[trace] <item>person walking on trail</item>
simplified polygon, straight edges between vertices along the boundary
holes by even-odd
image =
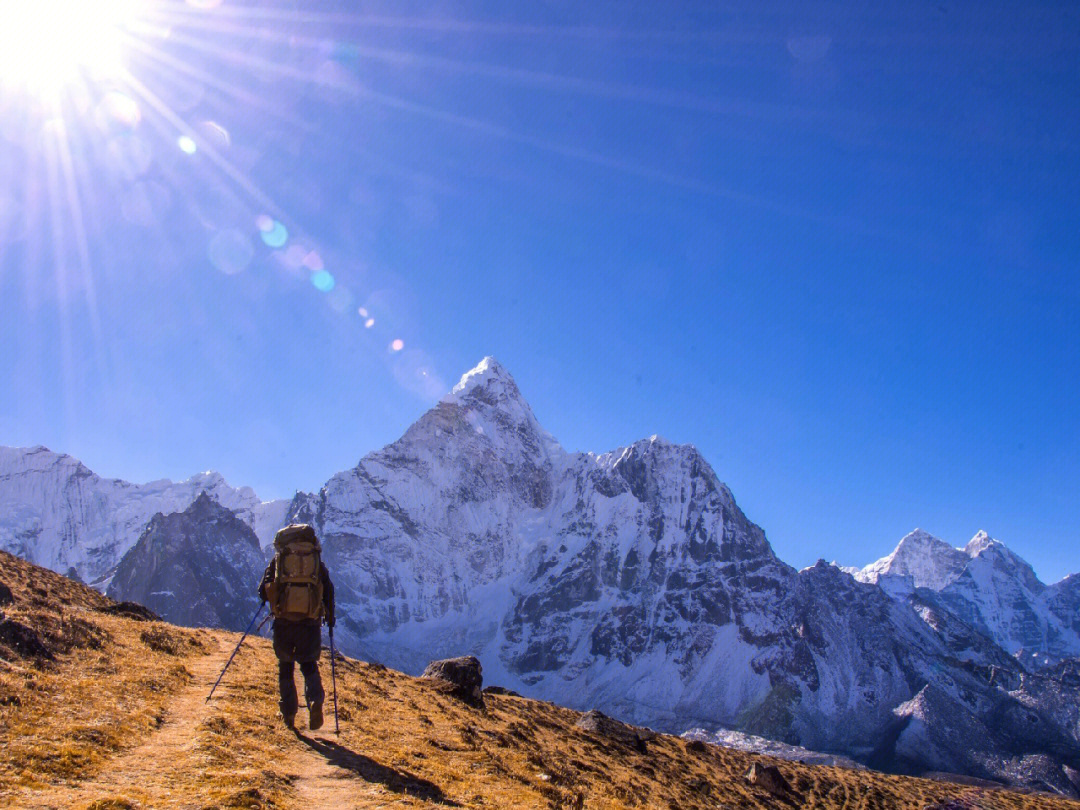
[[[298,700],[294,676],[294,663],[298,663],[304,680],[304,690],[309,710],[309,729],[316,730],[323,725],[322,705],[325,697],[318,666],[321,649],[321,622],[325,621],[331,631],[335,624],[334,603],[334,589],[327,570],[321,559],[321,547],[313,528],[307,524],[292,524],[278,531],[274,539],[275,554],[265,571],[259,589],[259,596],[269,604],[274,620],[272,629],[273,647],[278,660],[281,717],[287,727],[293,728],[298,707]]]

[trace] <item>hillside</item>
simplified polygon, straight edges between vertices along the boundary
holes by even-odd
[[[1045,796],[838,768],[804,765],[660,735],[637,747],[575,726],[581,713],[539,701],[487,692],[482,710],[457,701],[441,684],[355,660],[341,659],[338,668],[341,732],[288,732],[275,718],[274,661],[268,640],[254,637],[243,646],[212,704],[203,699],[239,636],[225,631],[180,628],[142,617],[78,583],[0,552],[0,709],[0,805],[24,808],[275,808],[420,806],[621,808],[790,807],[827,808],[1080,808],[1080,803]],[[753,763],[777,765],[792,789],[778,798],[746,780],[743,775]]]

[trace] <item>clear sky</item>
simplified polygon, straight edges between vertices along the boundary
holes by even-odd
[[[46,446],[78,456],[99,474],[141,481],[213,469],[269,498],[311,489],[397,436],[483,355],[494,355],[512,372],[540,420],[568,449],[605,451],[655,433],[698,446],[784,560],[801,567],[821,558],[865,565],[917,525],[959,546],[981,528],[1006,542],[1051,582],[1080,566],[1080,7],[1075,2],[705,3],[607,2],[277,3],[131,1],[137,18],[117,17],[125,74],[80,50],[82,80],[62,79],[58,61],[86,44],[84,20],[56,50],[56,15],[33,36],[17,29],[0,62],[0,444]]]

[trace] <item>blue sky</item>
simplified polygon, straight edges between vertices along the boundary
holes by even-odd
[[[864,8],[828,3],[449,3],[437,5],[200,3],[148,7],[125,57],[134,81],[112,77],[68,88],[59,109],[19,90],[0,96],[0,287],[6,315],[0,321],[0,444],[43,445],[78,456],[98,473],[141,481],[213,468],[271,498],[311,489],[397,436],[483,355],[495,355],[512,372],[542,423],[569,449],[605,451],[654,433],[697,445],[785,561],[801,567],[822,557],[860,565],[886,553],[916,525],[960,546],[982,527],[1027,558],[1046,582],[1080,568],[1080,154],[1080,11],[1071,3],[893,3]]]

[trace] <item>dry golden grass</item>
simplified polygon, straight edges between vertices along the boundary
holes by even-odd
[[[333,734],[332,702],[327,702],[327,727],[319,732],[290,732],[276,719],[276,664],[268,641],[256,637],[245,643],[212,703],[203,698],[239,636],[228,632],[188,630],[102,614],[103,597],[5,555],[0,558],[0,579],[16,591],[16,604],[3,609],[7,616],[32,621],[59,620],[53,600],[68,599],[63,610],[92,626],[98,647],[68,647],[53,638],[55,661],[12,660],[0,666],[0,704],[10,695],[18,699],[0,707],[0,806],[129,810],[136,808],[318,808],[450,806],[520,808],[919,808],[951,800],[972,808],[1080,808],[1080,802],[860,771],[799,765],[659,735],[642,751],[574,727],[580,713],[542,702],[488,694],[484,710],[460,704],[438,684],[358,661],[341,660],[337,668],[341,734]],[[794,792],[779,799],[746,782],[742,775],[753,761],[778,765]],[[49,594],[33,602],[30,582],[43,586]],[[320,663],[329,693],[329,660]]]

